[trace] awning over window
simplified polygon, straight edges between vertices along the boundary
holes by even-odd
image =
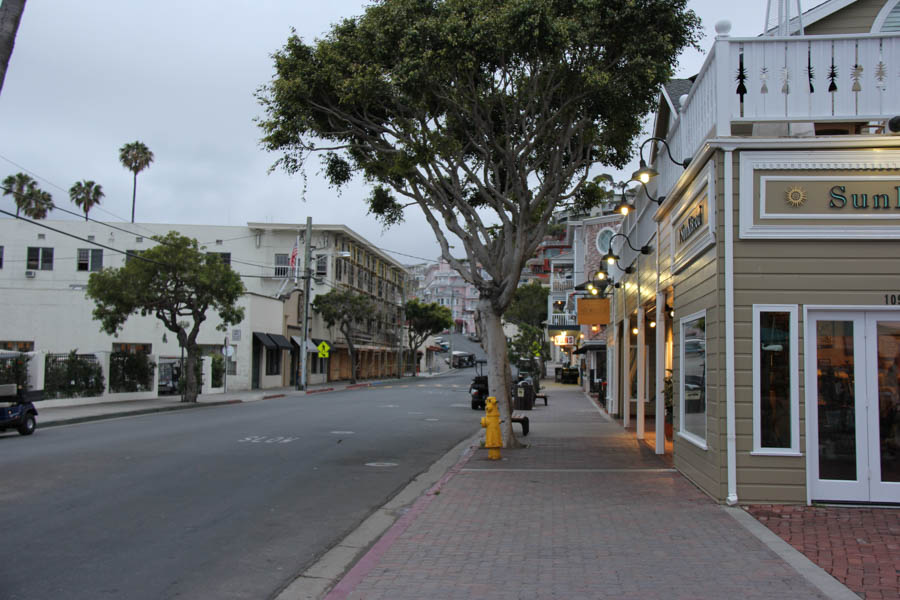
[[[595,351],[600,350],[606,348],[606,344],[601,342],[588,342],[573,352],[573,354],[583,354],[590,351]]]
[[[282,350],[287,350],[289,351],[293,348],[287,338],[282,335],[278,334],[269,333],[268,336],[276,345],[276,346]]]
[[[314,344],[312,340],[308,339],[306,342],[306,352],[313,352],[317,353],[318,351],[316,344]],[[291,341],[300,349],[303,345],[303,339],[299,336],[292,336]]]
[[[253,336],[268,349],[276,349],[277,347],[274,341],[271,340],[267,334],[260,332],[254,332]]]

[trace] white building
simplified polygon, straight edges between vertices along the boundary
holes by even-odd
[[[303,278],[292,277],[290,266],[291,251],[299,241],[298,262],[302,263],[305,225],[250,223],[245,226],[221,226],[174,224],[118,224],[78,221],[40,221],[41,226],[4,218],[0,222],[0,308],[0,348],[63,353],[77,348],[81,352],[140,349],[158,356],[160,361],[179,359],[181,352],[175,335],[153,317],[131,316],[116,338],[103,333],[91,314],[95,304],[84,295],[91,271],[124,265],[126,251],[142,251],[156,244],[150,237],[174,230],[199,241],[206,251],[218,253],[241,275],[247,291],[238,304],[245,308],[245,320],[223,333],[215,328],[220,322],[214,313],[208,313],[198,340],[205,353],[220,352],[225,343],[235,350],[228,364],[228,388],[234,390],[294,385],[298,371],[303,301]],[[373,298],[378,306],[376,316],[363,323],[355,346],[360,350],[359,378],[391,374],[402,329],[400,321],[401,286],[407,277],[403,266],[344,225],[313,225],[311,240],[311,299],[336,287],[348,287]],[[337,329],[331,331],[311,312],[308,350],[325,340],[331,349],[329,359],[319,359],[317,348],[309,357],[308,383],[350,377],[346,343]]]

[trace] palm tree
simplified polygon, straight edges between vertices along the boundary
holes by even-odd
[[[154,158],[153,154],[145,144],[139,141],[123,145],[119,151],[119,158],[124,167],[133,172],[134,178],[132,213],[131,222],[134,223],[135,217],[136,185],[137,177],[138,173],[145,169],[152,163]]]
[[[3,196],[13,196],[16,206],[16,215],[18,218],[20,210],[27,204],[27,196],[30,189],[35,187],[37,183],[33,178],[21,172],[14,175],[7,176],[3,181]]]
[[[104,195],[101,185],[97,184],[94,181],[86,180],[77,182],[70,188],[69,193],[71,200],[84,211],[86,222],[88,219],[88,214],[90,209],[94,206],[99,204]]]
[[[22,207],[22,211],[26,216],[36,220],[45,219],[50,209],[54,207],[51,194],[39,188],[35,185],[30,186],[25,196],[26,200]]]

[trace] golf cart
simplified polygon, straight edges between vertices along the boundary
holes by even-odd
[[[37,412],[33,403],[25,399],[17,385],[13,384],[0,384],[0,431],[11,428],[16,428],[21,435],[31,435],[36,427],[36,418]]]

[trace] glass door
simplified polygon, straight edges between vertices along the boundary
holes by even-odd
[[[821,500],[900,503],[900,314],[894,311],[810,311],[807,326],[807,401],[816,403],[807,412],[810,420],[809,461],[812,500]]]
[[[807,325],[807,401],[814,404],[808,412],[811,421],[809,446],[811,478],[811,496],[812,500],[868,501],[869,489],[865,370],[865,314],[858,312],[810,312]]]
[[[900,314],[867,313],[868,362],[871,366],[868,375],[868,395],[870,399],[868,414],[870,486],[870,500],[874,502],[900,502]]]

